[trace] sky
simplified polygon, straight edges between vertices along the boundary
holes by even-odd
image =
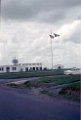
[[[1,7],[0,12],[0,65],[5,64],[11,64],[11,62],[13,58],[17,58],[18,59],[20,63],[27,63],[40,62],[44,65],[43,66],[51,68],[51,40],[49,36],[49,34],[54,33],[56,33],[60,35],[59,37],[53,39],[53,61],[54,65],[61,64],[65,66],[66,67],[79,67],[81,66],[80,61],[81,56],[80,52],[81,46],[81,0],[1,0],[0,7]]]

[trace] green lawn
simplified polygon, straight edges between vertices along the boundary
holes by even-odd
[[[51,82],[51,86],[54,86],[64,84],[68,84],[66,86],[62,86],[62,89],[58,92],[60,93],[56,92],[55,94],[54,90],[55,92],[54,88],[51,92],[50,89],[46,89],[45,91],[45,88],[42,92],[41,90],[41,93],[48,95],[52,97],[56,97],[54,96],[59,97],[59,100],[61,98],[70,100],[80,102],[80,95],[81,91],[80,87],[81,83],[80,79],[80,75],[69,75],[67,76],[60,76],[52,77],[54,76],[50,77],[47,77],[47,79],[45,78],[44,80],[43,77],[41,82],[43,82],[47,84],[50,84]],[[69,84],[70,83],[72,84]],[[50,85],[49,86],[50,88]]]
[[[27,87],[49,87],[58,85],[72,83],[73,82],[80,81],[80,75],[67,75],[69,76],[65,75],[54,75],[56,76],[51,76],[43,77],[39,78],[39,80],[30,81],[25,84]]]
[[[45,83],[51,83],[60,84],[64,84],[76,81],[80,80],[80,75],[67,75],[69,76],[65,75],[58,75],[54,76],[49,76],[40,78],[40,82]]]
[[[80,90],[80,88],[81,82],[79,81],[80,82],[73,83],[67,86],[69,88],[75,89],[76,90]]]
[[[21,78],[34,77],[40,77],[47,76],[58,75],[62,74],[60,75],[64,74],[64,71],[62,70],[47,70],[45,71],[31,71],[25,72],[11,73],[0,73],[0,79],[10,79]]]

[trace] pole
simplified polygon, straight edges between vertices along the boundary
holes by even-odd
[[[51,50],[52,62],[52,70],[53,68],[53,52],[52,39],[54,39],[56,37],[61,36],[58,34],[54,34],[56,33],[52,34],[52,31],[50,35],[49,35],[51,39]]]
[[[52,37],[51,39],[51,53],[52,65],[52,70],[53,68],[53,50],[52,41]]]

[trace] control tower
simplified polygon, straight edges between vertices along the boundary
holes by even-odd
[[[18,58],[17,60],[16,58],[12,60],[13,65],[16,66],[18,65]]]

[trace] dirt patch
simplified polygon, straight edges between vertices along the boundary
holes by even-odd
[[[80,97],[80,89],[77,89],[66,87],[67,88],[63,88],[59,93],[60,94],[73,95],[79,97]]]

